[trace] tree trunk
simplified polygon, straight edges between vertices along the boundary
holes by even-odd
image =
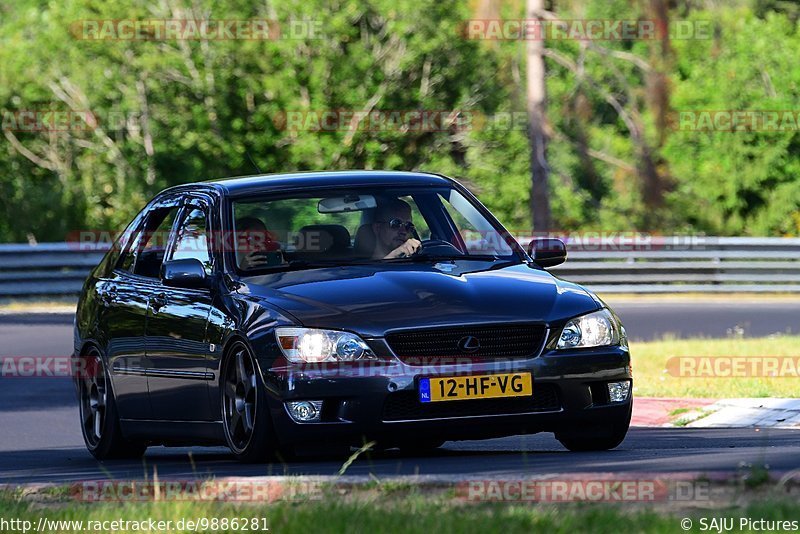
[[[545,119],[546,115],[546,74],[543,53],[545,45],[544,35],[528,36],[527,43],[527,101],[529,140],[531,155],[530,161],[531,179],[530,204],[534,232],[546,232],[551,230],[551,218],[549,192],[549,169],[546,158],[547,138]],[[527,0],[527,21],[541,20],[541,15],[544,11],[544,0]]]

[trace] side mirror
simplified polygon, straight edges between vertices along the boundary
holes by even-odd
[[[187,258],[168,261],[162,264],[161,277],[165,285],[181,288],[198,288],[207,287],[207,276],[203,264],[197,258]]]
[[[553,238],[536,238],[529,243],[528,248],[528,253],[537,264],[544,268],[550,267],[564,263],[567,257],[566,247],[563,241]]]

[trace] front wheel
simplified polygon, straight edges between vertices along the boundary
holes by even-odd
[[[589,451],[601,451],[613,449],[622,443],[630,426],[632,403],[624,416],[608,422],[589,426],[578,431],[556,432],[555,437],[569,450],[574,452]]]
[[[243,463],[263,462],[273,457],[276,451],[276,441],[272,427],[268,409],[265,389],[254,359],[249,350],[242,342],[236,342],[227,353],[221,375],[221,410],[226,442],[236,458]]]
[[[82,367],[78,370],[79,398],[79,409],[82,433],[87,449],[98,460],[129,458],[141,458],[147,447],[144,442],[126,440],[123,436],[110,380],[102,356],[96,349],[92,349],[81,359]]]

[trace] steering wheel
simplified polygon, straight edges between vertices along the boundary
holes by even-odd
[[[434,257],[438,255],[445,256],[459,255],[461,256],[465,255],[464,252],[459,249],[451,243],[447,241],[438,239],[430,239],[421,242],[421,247],[415,252],[418,254],[423,251],[427,254],[434,252],[430,255]]]

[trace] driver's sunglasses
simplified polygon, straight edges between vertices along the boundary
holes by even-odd
[[[415,225],[410,221],[404,221],[398,218],[394,218],[389,221],[379,221],[389,225],[392,230],[399,230],[402,226],[407,232],[411,232],[415,230]]]

